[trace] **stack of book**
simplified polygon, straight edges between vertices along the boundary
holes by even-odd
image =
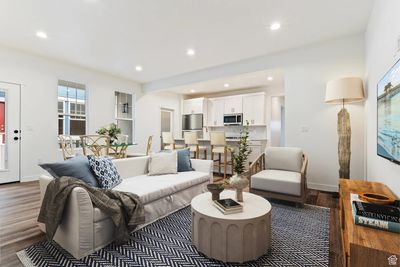
[[[362,201],[358,199],[358,195],[354,194],[351,194],[352,207],[353,211],[353,217],[355,224],[360,225],[366,226],[374,228],[381,229],[393,232],[400,233],[400,208],[393,206],[379,204],[375,204]]]
[[[243,207],[241,204],[230,198],[226,199],[214,200],[214,206],[225,215],[230,214],[239,213],[243,211]]]

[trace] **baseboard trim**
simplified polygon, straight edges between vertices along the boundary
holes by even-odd
[[[29,182],[39,180],[39,176],[41,175],[36,175],[32,176],[25,176],[21,178],[20,182]]]
[[[324,191],[334,192],[338,192],[338,185],[331,185],[316,183],[312,183],[308,182],[307,185],[308,188],[310,189],[314,189]]]

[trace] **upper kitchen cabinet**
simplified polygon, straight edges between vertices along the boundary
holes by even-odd
[[[182,114],[184,115],[193,114],[201,114],[206,113],[207,106],[205,98],[194,98],[196,99],[191,99],[183,100]]]
[[[222,98],[216,98],[214,99],[210,99],[208,103],[208,121],[207,125],[210,126],[223,126],[224,108],[224,104],[225,100]]]
[[[248,121],[250,126],[251,125],[259,125],[261,126],[266,124],[265,119],[265,93],[257,93],[255,94],[243,95],[243,124],[245,125],[246,121]]]
[[[231,96],[233,97],[228,97],[224,98],[224,114],[230,114],[241,113],[243,112],[242,103],[242,96]]]

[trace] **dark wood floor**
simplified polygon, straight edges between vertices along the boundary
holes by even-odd
[[[25,183],[19,183],[0,185],[0,266],[22,266],[15,253],[31,245],[45,239],[44,235],[39,229],[37,225],[37,216],[40,208],[39,203],[40,199],[39,186],[38,182],[29,182]],[[330,223],[330,248],[329,252],[330,262],[330,266],[342,266],[339,217],[338,206],[338,199],[334,198],[331,193],[329,193],[313,190],[309,190],[307,202],[309,204],[331,208]]]

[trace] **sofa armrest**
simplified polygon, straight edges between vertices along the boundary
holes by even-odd
[[[202,172],[209,173],[210,179],[210,183],[213,183],[213,161],[211,160],[192,159],[191,159],[192,167],[197,171]]]
[[[93,252],[94,250],[94,208],[88,193],[84,188],[76,187],[71,191],[66,204],[62,220],[54,236],[54,240],[77,259],[79,259]],[[41,202],[46,191],[47,186],[54,178],[46,176],[41,176],[39,179],[41,195]],[[43,230],[46,230],[43,226],[39,227]]]

